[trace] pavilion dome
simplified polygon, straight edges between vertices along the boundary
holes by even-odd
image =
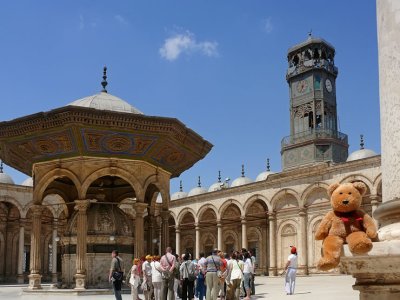
[[[29,177],[25,179],[21,184],[22,186],[26,186],[33,187],[33,181],[32,177]]]
[[[189,198],[191,196],[193,196],[205,193],[207,192],[207,189],[206,189],[202,187],[201,188],[201,184],[200,175],[198,178],[198,186],[190,190],[188,194]]]
[[[248,184],[253,182],[253,180],[248,177],[245,176],[244,167],[244,165],[242,165],[242,176],[237,178],[232,182],[231,187],[235,187]]]
[[[138,114],[143,114],[142,112],[125,101],[120,98],[103,91],[99,93],[91,96],[90,96],[79,99],[70,103],[69,105],[74,106],[93,108],[99,110],[104,110],[109,111],[129,113]]]
[[[346,161],[348,162],[367,158],[372,157],[378,155],[377,153],[370,149],[365,149],[364,146],[364,138],[362,134],[360,137],[360,149],[353,152],[349,155]]]
[[[11,176],[3,172],[3,162],[0,162],[0,183],[7,184],[15,184]]]
[[[267,159],[267,170],[259,174],[256,178],[256,182],[265,180],[267,179],[269,175],[274,174],[274,172],[270,171],[270,166],[269,159]]]

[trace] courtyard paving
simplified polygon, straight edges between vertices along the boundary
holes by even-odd
[[[334,300],[355,300],[359,299],[359,293],[351,288],[354,283],[354,279],[350,276],[337,276],[318,276],[298,277],[296,283],[296,289],[294,295],[287,296],[284,292],[283,287],[284,281],[284,277],[256,277],[256,295],[252,296],[252,299],[271,299],[275,300],[284,299],[306,299],[311,300],[315,299]],[[40,295],[22,294],[21,286],[0,286],[0,300],[16,300],[20,299],[33,300],[56,299],[59,300],[82,299],[89,300],[94,299],[98,300],[107,299],[115,299],[113,295],[89,295],[83,296],[61,295]],[[123,300],[131,299],[131,295],[127,294],[123,294]],[[143,295],[139,296],[143,299]]]

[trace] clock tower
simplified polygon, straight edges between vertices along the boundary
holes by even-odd
[[[325,161],[344,162],[348,155],[348,140],[346,135],[338,131],[336,95],[336,81],[338,70],[334,63],[335,50],[333,46],[321,38],[314,38],[310,33],[307,40],[288,49],[288,67],[286,78],[289,86],[290,98],[290,136],[283,138],[281,145],[282,164],[284,170]]]

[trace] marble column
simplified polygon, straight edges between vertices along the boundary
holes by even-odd
[[[247,249],[248,242],[247,241],[247,221],[244,219],[246,218],[242,218],[241,222],[242,228],[242,248],[246,248]]]
[[[24,254],[25,234],[25,219],[20,219],[19,227],[20,225],[19,235],[18,254],[17,281],[20,284],[24,283],[24,272],[23,268],[24,258]]]
[[[0,282],[3,282],[5,279],[5,250],[6,252],[5,245],[5,241],[6,237],[3,235],[4,240],[1,242],[0,243]],[[0,232],[4,232],[4,234],[6,230],[5,230],[7,222],[7,218],[4,216],[0,216]]]
[[[154,223],[154,219],[155,219],[153,215],[149,215],[148,220],[148,224],[147,243],[147,253],[153,255],[155,254],[153,239],[155,238]]]
[[[341,260],[344,271],[357,279],[352,289],[359,290],[361,300],[396,300],[400,298],[400,240],[400,119],[398,114],[400,102],[400,67],[400,6],[398,0],[377,0],[377,18],[379,69],[379,77],[381,136],[381,160],[382,182],[382,204],[375,210],[373,215],[381,226],[378,232],[380,242],[374,242],[372,250],[367,255],[353,256],[348,249],[348,245],[344,245],[344,253]]]
[[[222,224],[219,222],[217,222],[217,248],[221,251],[223,251],[222,234]]]
[[[41,289],[41,277],[40,273],[41,263],[41,216],[43,207],[40,205],[34,205],[31,207],[32,213],[32,219],[31,240],[30,263],[30,275],[28,275],[29,280],[29,284],[28,289]]]
[[[145,255],[144,250],[144,219],[143,217],[144,213],[148,206],[147,203],[136,203],[134,207],[135,209],[136,214],[135,223],[135,251],[134,255],[139,258]]]
[[[160,243],[161,250],[160,250],[162,255],[166,249],[166,248],[170,246],[169,243],[169,220],[170,212],[166,210],[162,211],[161,212],[162,223],[161,226],[162,226],[161,231],[161,245]]]
[[[195,257],[198,259],[200,256],[200,228],[198,223],[196,223],[195,226]]]
[[[57,243],[56,239],[58,234],[58,221],[59,220],[55,219],[53,224],[52,241],[52,281],[53,283],[57,283],[58,282],[57,263]]]
[[[270,213],[269,216],[269,248],[270,259],[269,266],[269,273],[275,276],[277,276],[277,259],[276,238],[276,218],[275,213]]]
[[[176,226],[175,232],[176,234],[176,242],[175,251],[177,254],[181,254],[180,237],[180,231],[181,233],[179,226]]]
[[[87,242],[87,216],[86,211],[90,204],[89,200],[75,200],[75,204],[74,209],[77,210],[77,234],[76,257],[76,264],[75,285],[75,290],[81,290],[85,289],[86,283],[86,264]]]
[[[299,266],[299,273],[308,275],[308,257],[307,236],[307,214],[305,209],[300,209],[299,213],[300,223],[300,247]]]

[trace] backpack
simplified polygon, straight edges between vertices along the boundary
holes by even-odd
[[[173,271],[174,276],[176,279],[180,279],[180,265],[178,261],[177,260],[176,258],[175,263],[175,267]]]

